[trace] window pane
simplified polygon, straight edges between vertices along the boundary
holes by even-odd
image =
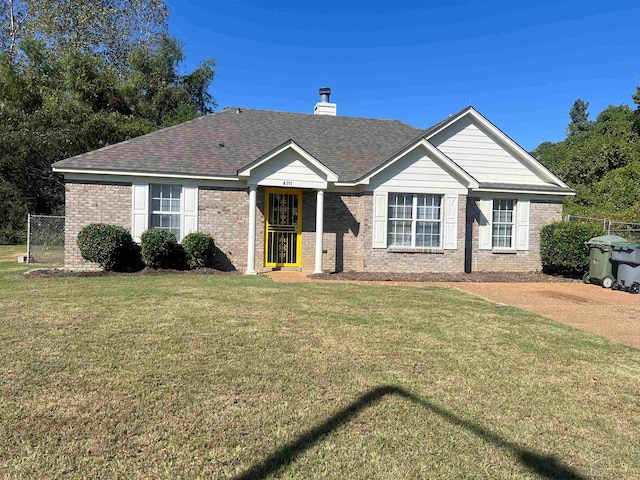
[[[392,247],[404,247],[411,246],[411,221],[391,220],[388,225],[388,245]]]
[[[515,201],[510,199],[494,199],[492,217],[493,221],[492,242],[492,246],[498,248],[512,248],[513,240],[514,208]]]
[[[180,236],[180,200],[182,187],[178,185],[150,185],[151,199],[150,226],[153,228],[162,228],[167,230],[174,234],[179,240]]]
[[[430,222],[418,221],[416,227],[416,247],[436,248],[440,248],[440,222]]]
[[[441,196],[437,195],[418,195],[417,204],[418,202],[417,220],[440,220],[441,210]]]
[[[399,194],[391,193],[389,196],[389,201],[388,214],[390,219],[412,219],[412,194]]]

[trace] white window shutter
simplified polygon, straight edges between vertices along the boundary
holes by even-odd
[[[137,242],[141,242],[141,234],[148,229],[149,223],[149,187],[148,183],[132,183],[132,237]]]
[[[529,228],[530,200],[518,200],[516,204],[516,220],[517,224],[516,233],[516,250],[529,250]]]
[[[479,228],[479,249],[483,250],[492,249],[492,223],[493,199],[489,198],[482,198],[479,205],[480,209]]]
[[[198,187],[184,186],[182,193],[182,226],[181,230],[182,238],[188,234],[197,231],[198,223]]]
[[[387,248],[387,192],[384,193],[375,193],[373,199],[374,203],[373,208],[374,212],[373,231],[373,248]]]
[[[458,195],[445,195],[444,222],[444,249],[454,250],[457,249],[458,214]]]

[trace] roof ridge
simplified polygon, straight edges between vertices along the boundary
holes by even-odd
[[[247,112],[262,112],[272,114],[276,114],[297,115],[321,119],[340,119],[363,120],[381,122],[392,122],[411,127],[417,130],[421,130],[420,128],[397,119],[390,119],[369,117],[338,115],[319,115],[312,113],[284,111],[240,107],[224,107],[221,111],[215,113],[219,114],[224,113],[229,113],[235,111],[240,110],[240,114]]]

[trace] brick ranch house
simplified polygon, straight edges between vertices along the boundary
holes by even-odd
[[[173,231],[179,240],[192,230],[210,233],[217,243],[217,268],[240,270],[248,274],[287,266],[305,271],[447,272],[494,271],[535,271],[540,269],[540,228],[561,218],[562,199],[575,192],[473,108],[469,106],[424,131],[398,121],[336,116],[336,104],[329,101],[330,89],[320,89],[321,96],[313,115],[232,108],[55,163],[52,170],[65,176],[66,201],[65,268],[89,270],[98,266],[83,261],[75,242],[79,229],[95,222],[117,224],[130,230],[136,241],[147,228],[160,227]]]

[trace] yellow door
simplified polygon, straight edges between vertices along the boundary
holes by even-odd
[[[302,192],[297,190],[283,189],[266,189],[265,194],[266,215],[265,242],[265,266],[284,267],[288,266],[299,267],[301,256],[302,197]]]

